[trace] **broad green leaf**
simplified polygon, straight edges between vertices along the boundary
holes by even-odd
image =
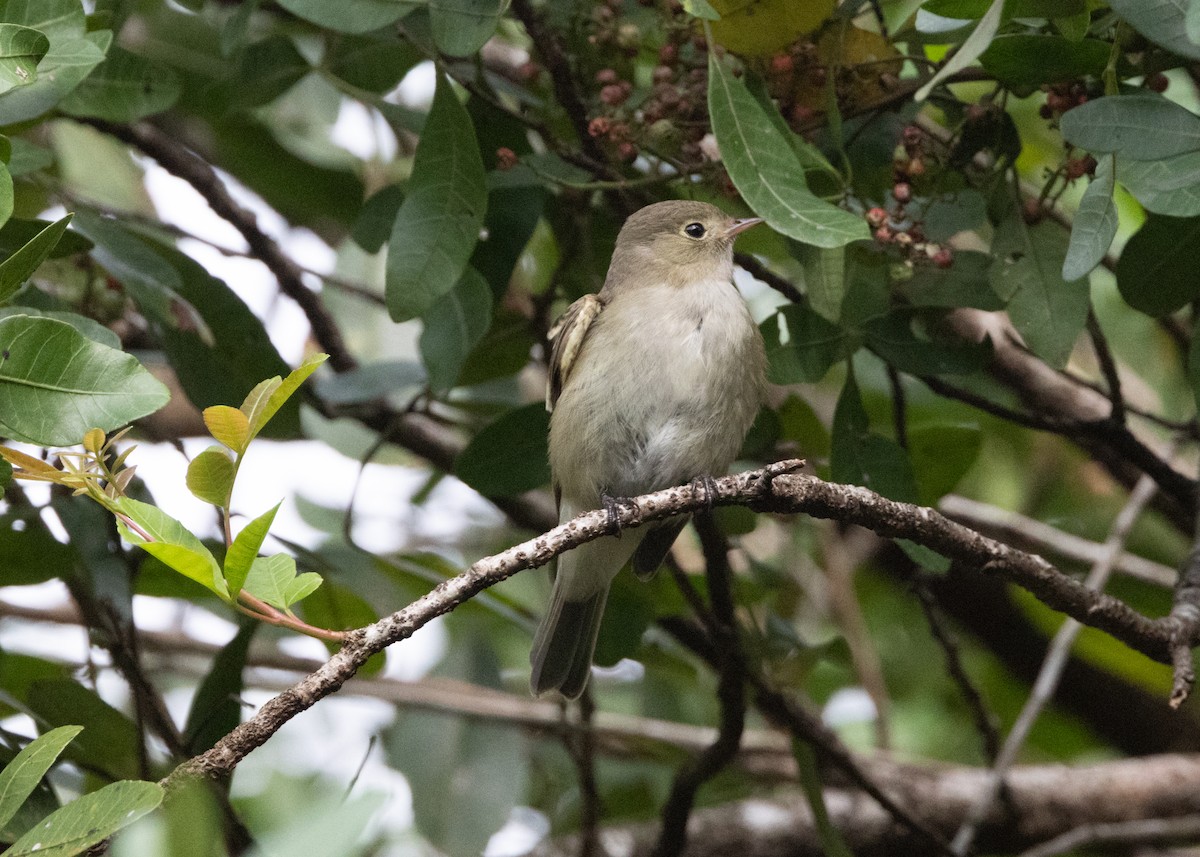
[[[244,0],[237,7],[236,11],[227,20],[220,33],[220,51],[222,56],[226,58],[232,57],[244,46],[247,36],[250,20],[258,9],[260,0]]]
[[[224,573],[231,597],[235,598],[243,586],[254,562],[269,531],[281,503],[245,525],[235,538],[225,557]]]
[[[1175,312],[1200,296],[1200,279],[1196,275],[1194,249],[1200,237],[1200,217],[1180,218],[1151,215],[1142,227],[1126,244],[1118,261],[1116,271],[1118,288],[1125,301],[1133,308],[1153,316],[1163,316]]]
[[[259,557],[253,560],[243,587],[244,591],[281,610],[288,610],[290,606],[315,591],[322,583],[321,577],[311,571],[297,575],[295,559],[285,554],[277,554],[269,557]]]
[[[357,34],[369,32],[392,24],[425,2],[411,0],[345,0],[333,4],[325,0],[279,0],[279,5],[288,11],[319,26],[339,32]]]
[[[43,724],[50,726],[83,726],[82,730],[62,752],[63,758],[118,778],[137,775],[140,737],[137,725],[127,716],[101,699],[94,691],[70,679],[39,680],[30,685],[25,701],[29,708]]]
[[[1009,316],[1030,349],[1055,367],[1064,365],[1086,320],[1090,301],[1089,285],[1086,279],[1066,283],[1062,276],[1062,262],[1066,251],[1067,235],[1054,223],[1028,227],[1020,217],[1011,217],[997,226],[992,247],[994,258],[991,279],[994,290],[1001,295],[1011,294],[1008,305]]]
[[[0,228],[0,256],[7,258],[18,252],[48,227],[58,224],[45,220],[12,218]],[[52,259],[63,258],[90,250],[94,245],[85,237],[75,231],[65,231],[46,257]],[[9,165],[14,176],[19,175],[15,165],[18,158],[18,153],[27,148],[19,138],[14,146],[14,156]],[[53,159],[49,158],[28,171],[35,172],[53,165]]]
[[[1013,18],[1056,18],[1088,11],[1088,0],[1008,0],[1005,6],[1004,21]],[[967,20],[977,20],[987,13],[993,0],[927,0],[921,5],[924,10],[943,17]]]
[[[59,103],[59,107],[68,114],[102,119],[114,122],[131,122],[168,109],[177,101],[182,91],[180,80],[172,68],[114,46],[109,49],[106,59]]]
[[[289,38],[280,33],[248,46],[240,58],[239,71],[230,84],[233,91],[231,98],[239,108],[253,108],[265,105],[287,92],[311,71],[311,66]]]
[[[407,709],[385,733],[383,744],[392,765],[403,773],[412,786],[414,819],[417,829],[449,857],[476,857],[483,852],[489,838],[506,822],[513,807],[523,801],[529,770],[529,750],[521,731],[498,723]],[[494,645],[481,631],[468,632],[452,640],[445,658],[436,671],[439,678],[495,688],[502,687]]]
[[[1007,86],[1029,91],[1042,85],[1074,80],[1088,76],[1100,77],[1105,69],[1111,49],[1107,42],[1093,39],[1076,41],[1053,35],[1014,34],[997,36],[979,59],[983,68]]]
[[[1113,198],[1114,187],[1114,156],[1110,154],[1099,158],[1095,174],[1082,198],[1072,225],[1069,247],[1063,263],[1062,276],[1064,280],[1071,281],[1084,277],[1102,262],[1116,234],[1118,226],[1118,214]]]
[[[81,24],[77,32],[47,30],[44,24],[22,22],[45,32],[50,39],[51,48],[39,64],[37,78],[29,85],[13,89],[0,96],[0,126],[20,123],[37,117],[51,109],[85,80],[90,73],[103,61],[112,43],[113,33],[107,29],[85,32]],[[55,5],[59,0],[49,0],[45,3],[28,4],[30,8]],[[74,3],[75,10],[83,12],[78,3]],[[31,17],[35,20],[40,17],[36,14]]]
[[[838,247],[857,239],[865,239],[869,235],[865,220],[826,202],[810,192],[804,183],[803,167],[789,143],[745,85],[717,57],[715,52],[710,52],[708,102],[714,133],[726,168],[734,184],[755,213],[763,217],[772,228],[799,241],[824,248]]]
[[[1200,150],[1161,160],[1135,161],[1122,157],[1117,164],[1117,179],[1142,205],[1148,212],[1176,217],[1191,217],[1200,214]]]
[[[952,491],[977,460],[982,446],[983,435],[977,425],[931,424],[910,428],[908,432],[908,449],[919,489],[919,500],[922,505],[933,506],[943,496]]]
[[[1151,41],[1183,57],[1200,60],[1200,46],[1187,37],[1187,0],[1113,0],[1108,5],[1137,31]]]
[[[251,426],[247,414],[240,409],[225,405],[216,405],[205,409],[202,413],[204,422],[213,438],[235,453],[244,453],[251,438]]]
[[[127,780],[108,785],[94,792],[84,795],[56,811],[24,835],[4,853],[4,857],[73,857],[84,852],[158,807],[164,798],[164,790],[156,783]]]
[[[408,360],[390,360],[365,364],[343,373],[318,379],[316,383],[317,393],[324,402],[333,405],[359,404],[384,399],[399,408],[406,408],[415,397],[425,389],[427,384],[426,370],[419,362]]]
[[[852,371],[848,376],[837,404],[832,424],[831,477],[833,481],[864,486],[887,498],[904,502],[916,502],[918,498],[917,485],[910,460],[902,447],[894,441],[871,432],[868,417],[862,403],[854,376]]]
[[[898,311],[864,325],[867,343],[874,352],[894,368],[913,375],[956,375],[967,374],[984,369],[991,355],[990,342],[974,343],[952,340],[948,342],[938,342],[917,334],[913,327],[914,319],[910,312]]]
[[[0,458],[0,494],[11,484],[13,476],[13,472],[11,464],[6,460]]]
[[[992,260],[988,254],[961,250],[955,252],[952,266],[945,269],[924,265],[917,266],[909,278],[893,285],[913,306],[949,308],[969,307],[987,310],[996,310],[1004,308],[1005,302],[993,289],[989,279],[989,270]]]
[[[0,829],[6,826],[52,766],[65,747],[80,733],[82,726],[62,726],[45,733],[28,744],[0,773]]]
[[[345,36],[337,40],[326,57],[323,64],[333,75],[360,89],[375,93],[384,94],[395,88],[403,78],[424,56],[416,46],[406,41],[397,41],[394,37],[362,36]]]
[[[547,454],[547,437],[549,417],[541,403],[535,403],[509,411],[477,434],[455,461],[455,476],[485,496],[510,496],[548,484],[550,475]]]
[[[760,327],[768,355],[768,377],[772,383],[785,385],[800,382],[814,383],[821,380],[832,365],[850,355],[859,344],[846,330],[831,323],[807,306],[794,304],[782,307],[777,314],[766,319]],[[786,325],[786,342],[780,325]]]
[[[0,227],[9,220],[13,212],[15,199],[13,177],[7,166],[0,162]]]
[[[220,739],[240,723],[242,711],[241,694],[244,688],[242,676],[250,643],[260,623],[244,620],[237,634],[213,658],[211,667],[198,687],[189,709],[182,736],[188,753],[194,756],[207,751]]]
[[[934,87],[968,66],[981,56],[992,42],[998,31],[1004,11],[1005,0],[992,0],[991,4],[970,35],[933,77],[916,92],[914,97],[916,101],[922,101],[926,99]]]
[[[144,550],[181,574],[199,583],[226,601],[231,600],[219,565],[207,547],[178,521],[157,507],[124,496],[116,502],[116,510],[137,524],[138,531],[118,520],[122,538]]]
[[[241,407],[249,422],[250,432],[247,444],[255,437],[287,401],[298,391],[300,387],[329,356],[325,354],[315,354],[308,357],[282,380],[277,377],[261,383],[246,397]]]
[[[1200,3],[1195,0],[1189,0],[1185,16],[1185,30],[1188,40],[1194,45],[1200,46]]]
[[[1114,152],[1121,158],[1139,161],[1153,161],[1200,150],[1200,117],[1161,95],[1149,91],[1130,94],[1097,98],[1069,111],[1061,117],[1060,126],[1064,138],[1074,145],[1094,153]]]
[[[389,242],[386,275],[386,294],[388,309],[393,320],[402,321],[421,315],[454,287],[466,268],[484,222],[487,200],[484,171],[472,121],[445,76],[439,74],[432,107],[419,142],[405,199],[398,212]]]
[[[18,315],[56,319],[70,325],[90,340],[114,349],[119,349],[121,345],[120,337],[113,331],[93,319],[67,311],[44,310],[21,305],[13,305],[6,307],[0,307],[0,318]]]
[[[456,286],[432,306],[422,318],[423,326],[419,341],[419,349],[428,374],[429,386],[436,392],[444,392],[455,386],[467,358],[486,332],[491,322],[492,306],[492,292],[484,278],[472,268],[468,268]]]
[[[68,446],[79,442],[87,431],[96,426],[108,432],[161,408],[170,399],[168,389],[138,364],[135,357],[89,340],[67,323],[54,319],[17,316],[0,319],[0,421],[8,428],[11,437],[44,446]]]
[[[455,57],[465,57],[476,53],[494,33],[500,18],[508,4],[507,0],[429,0],[429,11],[434,41],[438,49],[444,54]]]
[[[46,35],[40,31],[32,28],[10,23],[0,23],[0,95],[14,88],[31,84],[36,78],[38,64],[50,49],[50,42]]]
[[[813,310],[826,319],[835,323],[839,321],[846,289],[845,266],[845,250],[841,248],[822,248],[799,245],[801,249],[798,254],[803,267],[805,293]]]
[[[0,304],[7,301],[50,255],[62,237],[72,217],[69,213],[59,220],[45,227],[18,249],[0,263]]]
[[[391,233],[397,214],[405,196],[403,189],[397,185],[388,185],[376,192],[364,202],[351,233],[352,239],[363,249],[370,253],[376,253],[383,247]]]
[[[227,508],[229,504],[236,472],[235,464],[224,448],[212,446],[197,455],[189,464],[186,475],[186,485],[193,495],[205,502],[221,508]]]
[[[1200,337],[1192,337],[1187,358],[1187,373],[1189,382],[1198,411],[1200,411]]]

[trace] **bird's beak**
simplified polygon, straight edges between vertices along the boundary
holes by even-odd
[[[725,231],[725,238],[732,239],[742,232],[750,228],[763,222],[763,218],[757,217],[732,220]]]

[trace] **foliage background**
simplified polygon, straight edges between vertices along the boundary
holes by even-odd
[[[242,474],[231,505],[237,529],[282,499],[297,472],[320,487],[287,503],[309,529],[278,528],[269,546],[325,580],[296,610],[312,627],[354,628],[396,611],[469,564],[549,526],[542,393],[545,332],[567,302],[599,286],[622,217],[652,200],[686,195],[769,220],[739,241],[739,277],[771,350],[772,395],[743,451],[745,466],[803,454],[815,474],[942,510],[1079,572],[1090,564],[1066,536],[1102,543],[1143,472],[1160,492],[1126,538],[1143,576],[1118,575],[1108,591],[1152,618],[1172,611],[1172,569],[1182,566],[1194,540],[1197,359],[1192,330],[1200,139],[1194,78],[1200,15],[1190,4],[1037,0],[854,3],[494,2],[0,0],[0,305],[0,334],[55,312],[114,360],[132,353],[172,394],[127,362],[118,411],[84,419],[72,410],[87,394],[48,414],[11,362],[0,364],[0,433],[34,453],[137,418],[132,495],[187,521],[223,557],[221,529],[187,513],[163,473],[207,447],[201,409],[240,403],[255,385],[319,351],[331,357],[247,454],[273,463]],[[529,632],[547,591],[544,573],[526,572],[477,596],[444,620],[444,646],[403,643],[343,691],[397,703],[370,725],[333,715],[292,741],[372,757],[372,777],[399,771],[411,786],[415,828],[402,833],[369,822],[385,811],[365,783],[294,768],[278,754],[232,781],[228,799],[189,792],[116,839],[116,853],[292,853],[479,852],[503,825],[557,836],[628,824],[647,843],[682,763],[698,750],[686,727],[725,723],[715,672],[687,644],[690,607],[672,575],[616,586],[598,657],[619,667],[595,680],[593,732],[526,694]],[[1060,616],[1022,589],[846,524],[722,508],[716,518],[733,551],[739,630],[749,669],[778,693],[826,716],[839,738],[863,755],[985,768],[1023,705]],[[110,516],[84,497],[0,476],[0,616],[11,626],[0,661],[3,752],[11,759],[36,729],[86,727],[3,835],[14,840],[59,801],[118,779],[156,780],[227,733],[256,701],[312,667],[287,646],[294,633],[247,622],[216,651],[195,641],[192,618],[159,632],[143,627],[143,603],[180,605],[178,616],[236,616],[206,589],[122,541]],[[1019,760],[1077,765],[1198,749],[1195,706],[1167,709],[1173,671],[1094,629],[1085,629]],[[743,757],[698,792],[701,806],[798,793],[786,745],[764,769]],[[188,184],[234,231],[197,242],[173,195],[148,192],[162,168]],[[86,626],[92,648],[80,664],[24,646],[32,620]],[[676,549],[679,573],[704,595],[714,550],[690,532]],[[71,609],[23,605],[19,586],[63,581]],[[997,822],[985,849],[1019,850],[1020,818]],[[298,236],[328,250],[333,265],[306,271]],[[361,461],[366,480],[352,507],[326,487],[350,482]],[[762,706],[749,708],[749,743],[777,724]],[[1027,519],[1001,527],[996,509],[1017,510]],[[251,266],[220,266],[212,246]],[[1162,817],[1200,812],[1183,798]],[[406,489],[372,494],[381,477]],[[34,380],[70,368],[35,366]]]

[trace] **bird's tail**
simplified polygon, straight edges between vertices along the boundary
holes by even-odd
[[[586,686],[610,585],[617,572],[628,562],[644,536],[644,530],[624,532],[620,538],[605,536],[560,555],[550,604],[536,632],[531,653],[531,688],[535,696],[554,689],[569,699],[576,699]],[[564,507],[561,519],[566,520],[575,514]]]

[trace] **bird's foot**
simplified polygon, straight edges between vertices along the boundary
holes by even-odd
[[[716,480],[710,475],[707,474],[695,477],[690,484],[694,491],[703,491],[704,496],[705,510],[711,512],[718,497],[718,491]]]
[[[603,492],[600,497],[602,506],[606,513],[609,533],[619,538],[623,529],[620,517],[620,511],[622,506],[628,507],[633,505],[632,499],[624,497],[615,497]]]

